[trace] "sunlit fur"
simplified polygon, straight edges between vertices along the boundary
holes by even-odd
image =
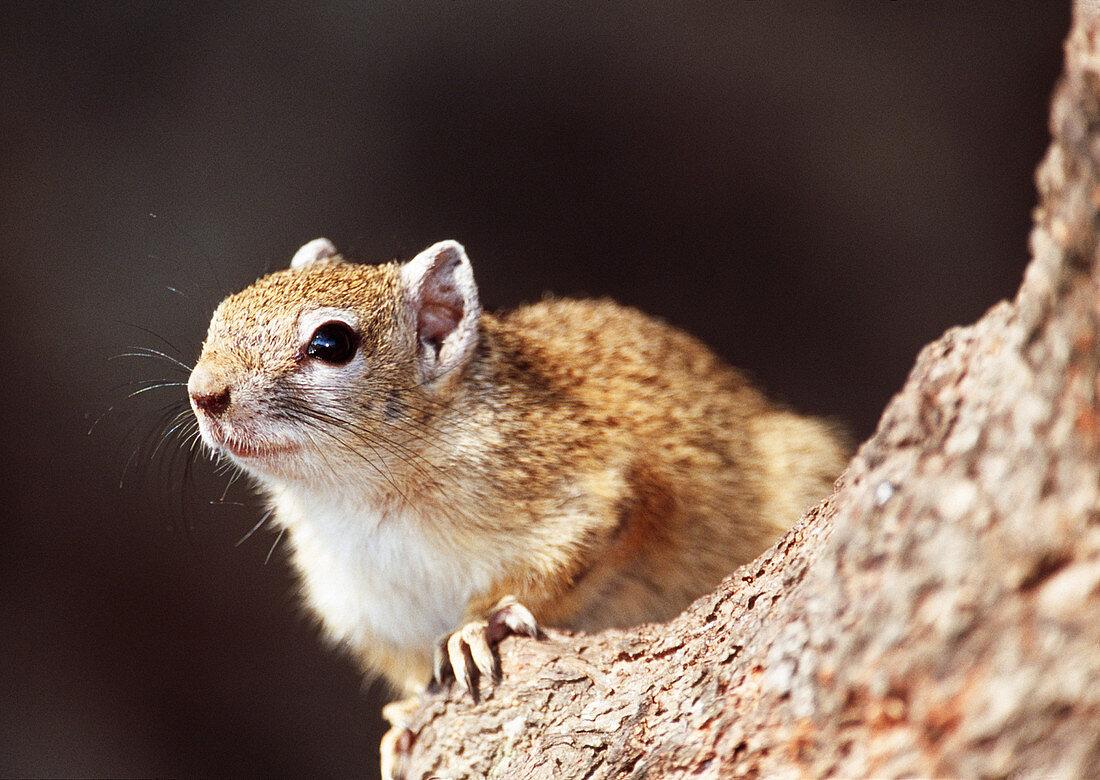
[[[427,680],[435,642],[507,595],[515,595],[545,625],[590,630],[671,618],[737,566],[760,553],[811,504],[824,496],[844,465],[845,445],[830,425],[776,408],[694,338],[639,313],[607,301],[548,300],[501,316],[482,314],[449,354],[463,355],[426,383],[413,294],[398,264],[365,267],[329,257],[268,276],[223,302],[215,312],[193,382],[204,388],[229,388],[232,401],[221,416],[199,414],[204,440],[246,469],[268,497],[275,522],[285,529],[306,600],[333,639],[348,646],[368,670],[410,688]],[[362,343],[351,362],[337,367],[304,356],[301,322],[318,310],[355,324]]]

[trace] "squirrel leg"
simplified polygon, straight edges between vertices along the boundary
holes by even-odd
[[[452,675],[461,686],[470,692],[476,702],[480,698],[476,680],[478,675],[487,676],[493,683],[500,680],[501,672],[495,647],[506,636],[513,635],[538,636],[538,624],[531,612],[513,597],[507,596],[500,600],[485,619],[471,621],[452,634],[440,640],[436,648],[434,666],[434,680],[441,683]]]

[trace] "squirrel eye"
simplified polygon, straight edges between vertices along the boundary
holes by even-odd
[[[307,356],[329,364],[338,365],[344,364],[351,360],[355,353],[358,345],[358,337],[347,324],[339,321],[330,321],[319,326],[314,332],[305,350]]]

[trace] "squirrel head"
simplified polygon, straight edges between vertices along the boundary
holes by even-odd
[[[453,240],[436,243],[405,264],[361,265],[345,261],[326,238],[308,242],[294,256],[289,269],[267,275],[246,289],[225,299],[215,310],[201,354],[188,381],[189,396],[205,443],[257,476],[295,477],[305,468],[353,459],[362,471],[362,450],[384,453],[400,447],[417,431],[410,418],[448,403],[478,343],[481,310],[471,265],[463,247]]]

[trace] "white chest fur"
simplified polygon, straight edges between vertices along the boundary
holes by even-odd
[[[485,574],[459,562],[441,538],[425,531],[433,525],[407,510],[383,512],[375,508],[285,491],[275,495],[276,518],[289,529],[294,561],[302,578],[305,597],[335,639],[355,645],[380,640],[395,647],[427,651],[444,635],[458,629],[470,598],[490,585]]]

